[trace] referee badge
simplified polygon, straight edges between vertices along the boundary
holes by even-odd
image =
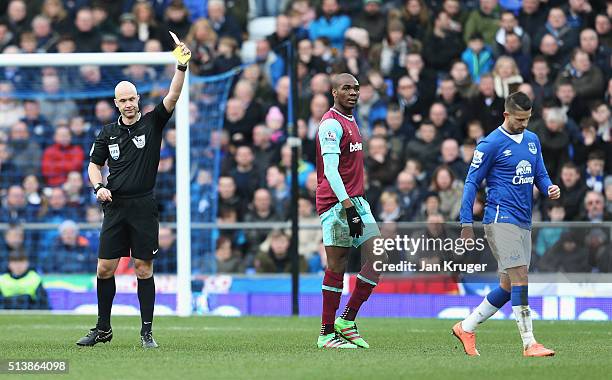
[[[535,143],[531,142],[529,144],[528,142],[528,147],[529,151],[533,154],[536,154],[537,152],[537,148]]]
[[[138,149],[142,149],[145,145],[145,134],[139,136],[135,136],[132,140],[135,145]]]
[[[120,154],[119,145],[117,144],[111,144],[113,145],[108,145],[108,147],[111,157],[115,160],[117,160],[119,158]]]

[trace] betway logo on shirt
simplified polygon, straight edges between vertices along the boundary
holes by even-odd
[[[529,162],[525,160],[521,160],[516,167],[515,172],[516,175],[513,178],[512,182],[514,185],[529,184],[533,184],[534,180],[534,176],[532,176],[532,167]]]
[[[356,142],[358,143],[349,143],[349,151],[351,152],[362,151],[362,143],[360,142]]]

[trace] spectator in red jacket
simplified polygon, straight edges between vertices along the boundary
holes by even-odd
[[[77,145],[72,145],[71,140],[71,134],[69,128],[65,127],[60,127],[55,131],[54,138],[54,144],[45,149],[42,159],[42,173],[46,184],[50,186],[59,186],[65,182],[69,172],[74,171],[80,172],[83,165],[84,153],[81,147]]]

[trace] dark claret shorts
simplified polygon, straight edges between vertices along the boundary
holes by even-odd
[[[157,203],[152,195],[138,198],[120,199],[115,198],[110,202],[103,203],[104,218],[100,235],[100,242],[97,256],[102,259],[114,259],[131,256],[138,259],[150,260],[155,258],[158,250],[159,218]]]

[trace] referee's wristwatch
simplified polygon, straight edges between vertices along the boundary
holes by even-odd
[[[105,188],[105,185],[102,183],[97,183],[94,187],[94,194],[98,194],[97,193],[101,188]]]

